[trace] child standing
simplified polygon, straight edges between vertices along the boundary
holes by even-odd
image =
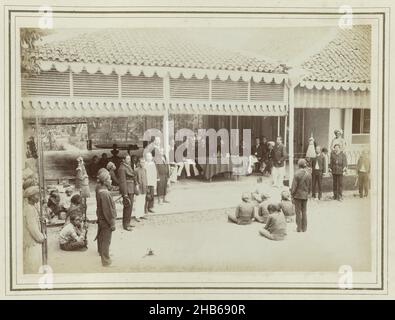
[[[138,162],[137,166],[135,170],[136,176],[136,186],[138,191],[136,192],[135,197],[135,220],[140,223],[140,219],[145,219],[147,218],[143,215],[146,214],[145,207],[147,188],[147,173],[145,167],[145,163],[144,158],[140,158]]]
[[[153,206],[154,208],[154,201],[155,189],[157,185],[158,179],[157,168],[154,161],[153,162],[153,157],[151,153],[147,152],[145,155],[145,161],[146,159],[145,165],[147,181],[147,187],[145,201],[144,212],[147,213],[154,213]]]

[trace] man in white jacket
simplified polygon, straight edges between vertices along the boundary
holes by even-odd
[[[40,198],[39,193],[39,186],[31,186],[24,190],[23,197],[24,197],[23,222],[24,227],[23,238],[23,249],[24,257],[23,255],[24,272],[25,274],[39,273],[39,270],[42,264],[42,244],[45,240],[45,235],[41,231],[39,213],[37,206]]]

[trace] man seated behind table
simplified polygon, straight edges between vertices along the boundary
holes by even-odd
[[[242,204],[238,205],[235,211],[235,213],[231,214],[228,215],[228,221],[233,222],[240,225],[250,224],[253,220],[254,214],[254,205],[251,201],[249,193],[243,193],[242,196]]]
[[[286,226],[287,226],[285,217],[281,210],[281,206],[277,204],[269,204],[268,207],[269,214],[267,222],[264,228],[259,231],[260,234],[268,239],[273,240],[279,241],[280,240],[284,240],[287,234],[286,230]]]
[[[70,215],[70,223],[66,224],[61,231],[59,235],[59,240],[60,248],[65,251],[83,251],[87,249],[87,241],[85,240],[86,228],[82,228],[82,222],[81,216],[77,214]]]

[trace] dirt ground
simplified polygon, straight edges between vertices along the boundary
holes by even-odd
[[[84,252],[62,252],[58,246],[57,237],[60,227],[49,228],[49,264],[56,273],[134,272],[209,271],[276,271],[337,272],[340,265],[350,265],[356,271],[367,271],[371,270],[370,203],[369,198],[359,199],[348,193],[343,202],[310,200],[308,204],[308,229],[306,233],[297,233],[295,223],[288,223],[288,235],[286,240],[277,242],[268,240],[260,236],[258,230],[264,226],[256,222],[246,226],[240,226],[227,222],[227,213],[234,209],[224,209],[204,210],[174,214],[153,215],[143,222],[132,221],[135,227],[131,233],[122,229],[121,222],[117,220],[117,229],[113,234],[111,249],[113,266],[105,268],[101,266],[100,258],[96,250],[97,243],[93,241],[96,234],[96,225],[91,223],[88,234],[89,248]],[[154,255],[146,256],[148,249],[153,249]]]

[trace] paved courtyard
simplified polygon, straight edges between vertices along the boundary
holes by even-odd
[[[195,183],[192,192],[183,192],[195,196],[179,198],[175,196],[175,190],[170,193],[172,204],[160,206],[161,212],[172,211],[170,206],[176,206],[175,201],[186,203],[181,207],[184,212],[171,214],[153,214],[144,222],[132,222],[135,226],[132,232],[123,231],[121,221],[117,221],[117,229],[113,234],[111,252],[114,263],[110,268],[102,267],[96,249],[96,244],[93,240],[96,234],[96,224],[89,224],[89,247],[87,252],[63,252],[58,248],[57,234],[61,227],[49,228],[49,262],[55,273],[133,272],[188,271],[297,271],[315,272],[337,271],[340,265],[351,265],[354,271],[370,271],[371,244],[370,203],[369,198],[362,199],[356,198],[351,192],[347,193],[343,202],[325,200],[321,201],[308,201],[308,231],[304,233],[297,233],[295,223],[288,223],[288,235],[286,241],[274,242],[259,236],[258,231],[264,225],[257,223],[245,226],[239,226],[227,222],[227,215],[239,201],[241,191],[248,190],[248,184],[255,184],[248,180],[237,182],[214,182],[210,184],[201,183],[198,191]],[[153,249],[154,255],[146,256],[148,249]],[[185,190],[193,187],[186,181],[184,185]],[[211,210],[204,209],[208,203],[212,206]],[[230,184],[224,188],[224,183]],[[210,198],[203,198],[209,194]]]

